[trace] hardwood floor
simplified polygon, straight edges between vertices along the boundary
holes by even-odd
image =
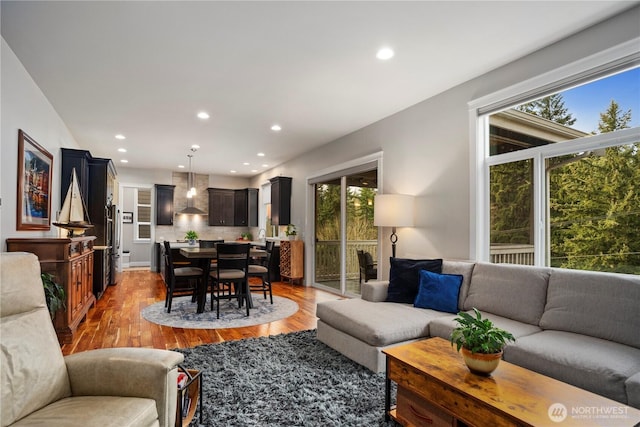
[[[342,298],[324,291],[309,287],[280,282],[273,284],[273,294],[289,298],[296,302],[300,308],[297,313],[285,319],[265,324],[240,328],[216,329],[187,329],[162,326],[146,321],[140,314],[144,307],[165,300],[165,286],[159,273],[139,270],[123,271],[123,279],[118,285],[108,287],[103,296],[89,312],[86,319],[78,328],[72,343],[63,345],[62,350],[65,355],[93,349],[119,347],[145,347],[167,349],[191,347],[202,344],[314,329],[317,324],[315,312],[317,302]]]

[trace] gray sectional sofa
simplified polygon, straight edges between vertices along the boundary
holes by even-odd
[[[505,348],[504,360],[571,384],[636,408],[640,408],[640,276],[512,265],[450,261],[444,260],[442,274],[458,274],[463,276],[458,299],[458,309],[467,311],[475,307],[498,326],[511,332],[517,339]],[[418,308],[410,304],[385,302],[389,282],[370,282],[363,284],[361,298],[321,302],[317,304],[318,339],[355,361],[376,372],[385,371],[385,358],[382,349],[403,343],[435,336],[448,339],[455,325],[454,314]]]

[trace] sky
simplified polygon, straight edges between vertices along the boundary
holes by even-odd
[[[601,113],[607,109],[612,99],[616,101],[623,112],[631,110],[631,118],[630,127],[640,127],[640,68],[635,68],[603,79],[561,92],[566,107],[573,117],[578,120],[570,127],[589,133],[597,130]]]

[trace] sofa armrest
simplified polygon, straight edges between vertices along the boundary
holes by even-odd
[[[177,398],[177,365],[184,360],[183,354],[173,351],[144,348],[112,348],[88,351],[75,354],[65,357],[72,392],[73,396],[118,396],[151,398],[155,400],[161,426],[172,426],[175,422]]]
[[[370,281],[362,283],[361,290],[361,298],[368,301],[375,302],[382,302],[386,300],[388,288],[388,281]]]

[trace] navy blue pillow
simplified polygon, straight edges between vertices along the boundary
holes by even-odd
[[[390,274],[388,291],[386,301],[391,302],[413,304],[419,289],[420,278],[419,275],[420,270],[426,270],[441,274],[442,268],[442,259],[422,260],[404,259],[391,257],[390,260]]]
[[[418,294],[415,299],[414,304],[415,307],[432,309],[445,312],[454,313],[458,313],[458,300],[460,288],[463,280],[463,275],[443,274],[439,274],[424,270],[420,271],[420,285]]]

